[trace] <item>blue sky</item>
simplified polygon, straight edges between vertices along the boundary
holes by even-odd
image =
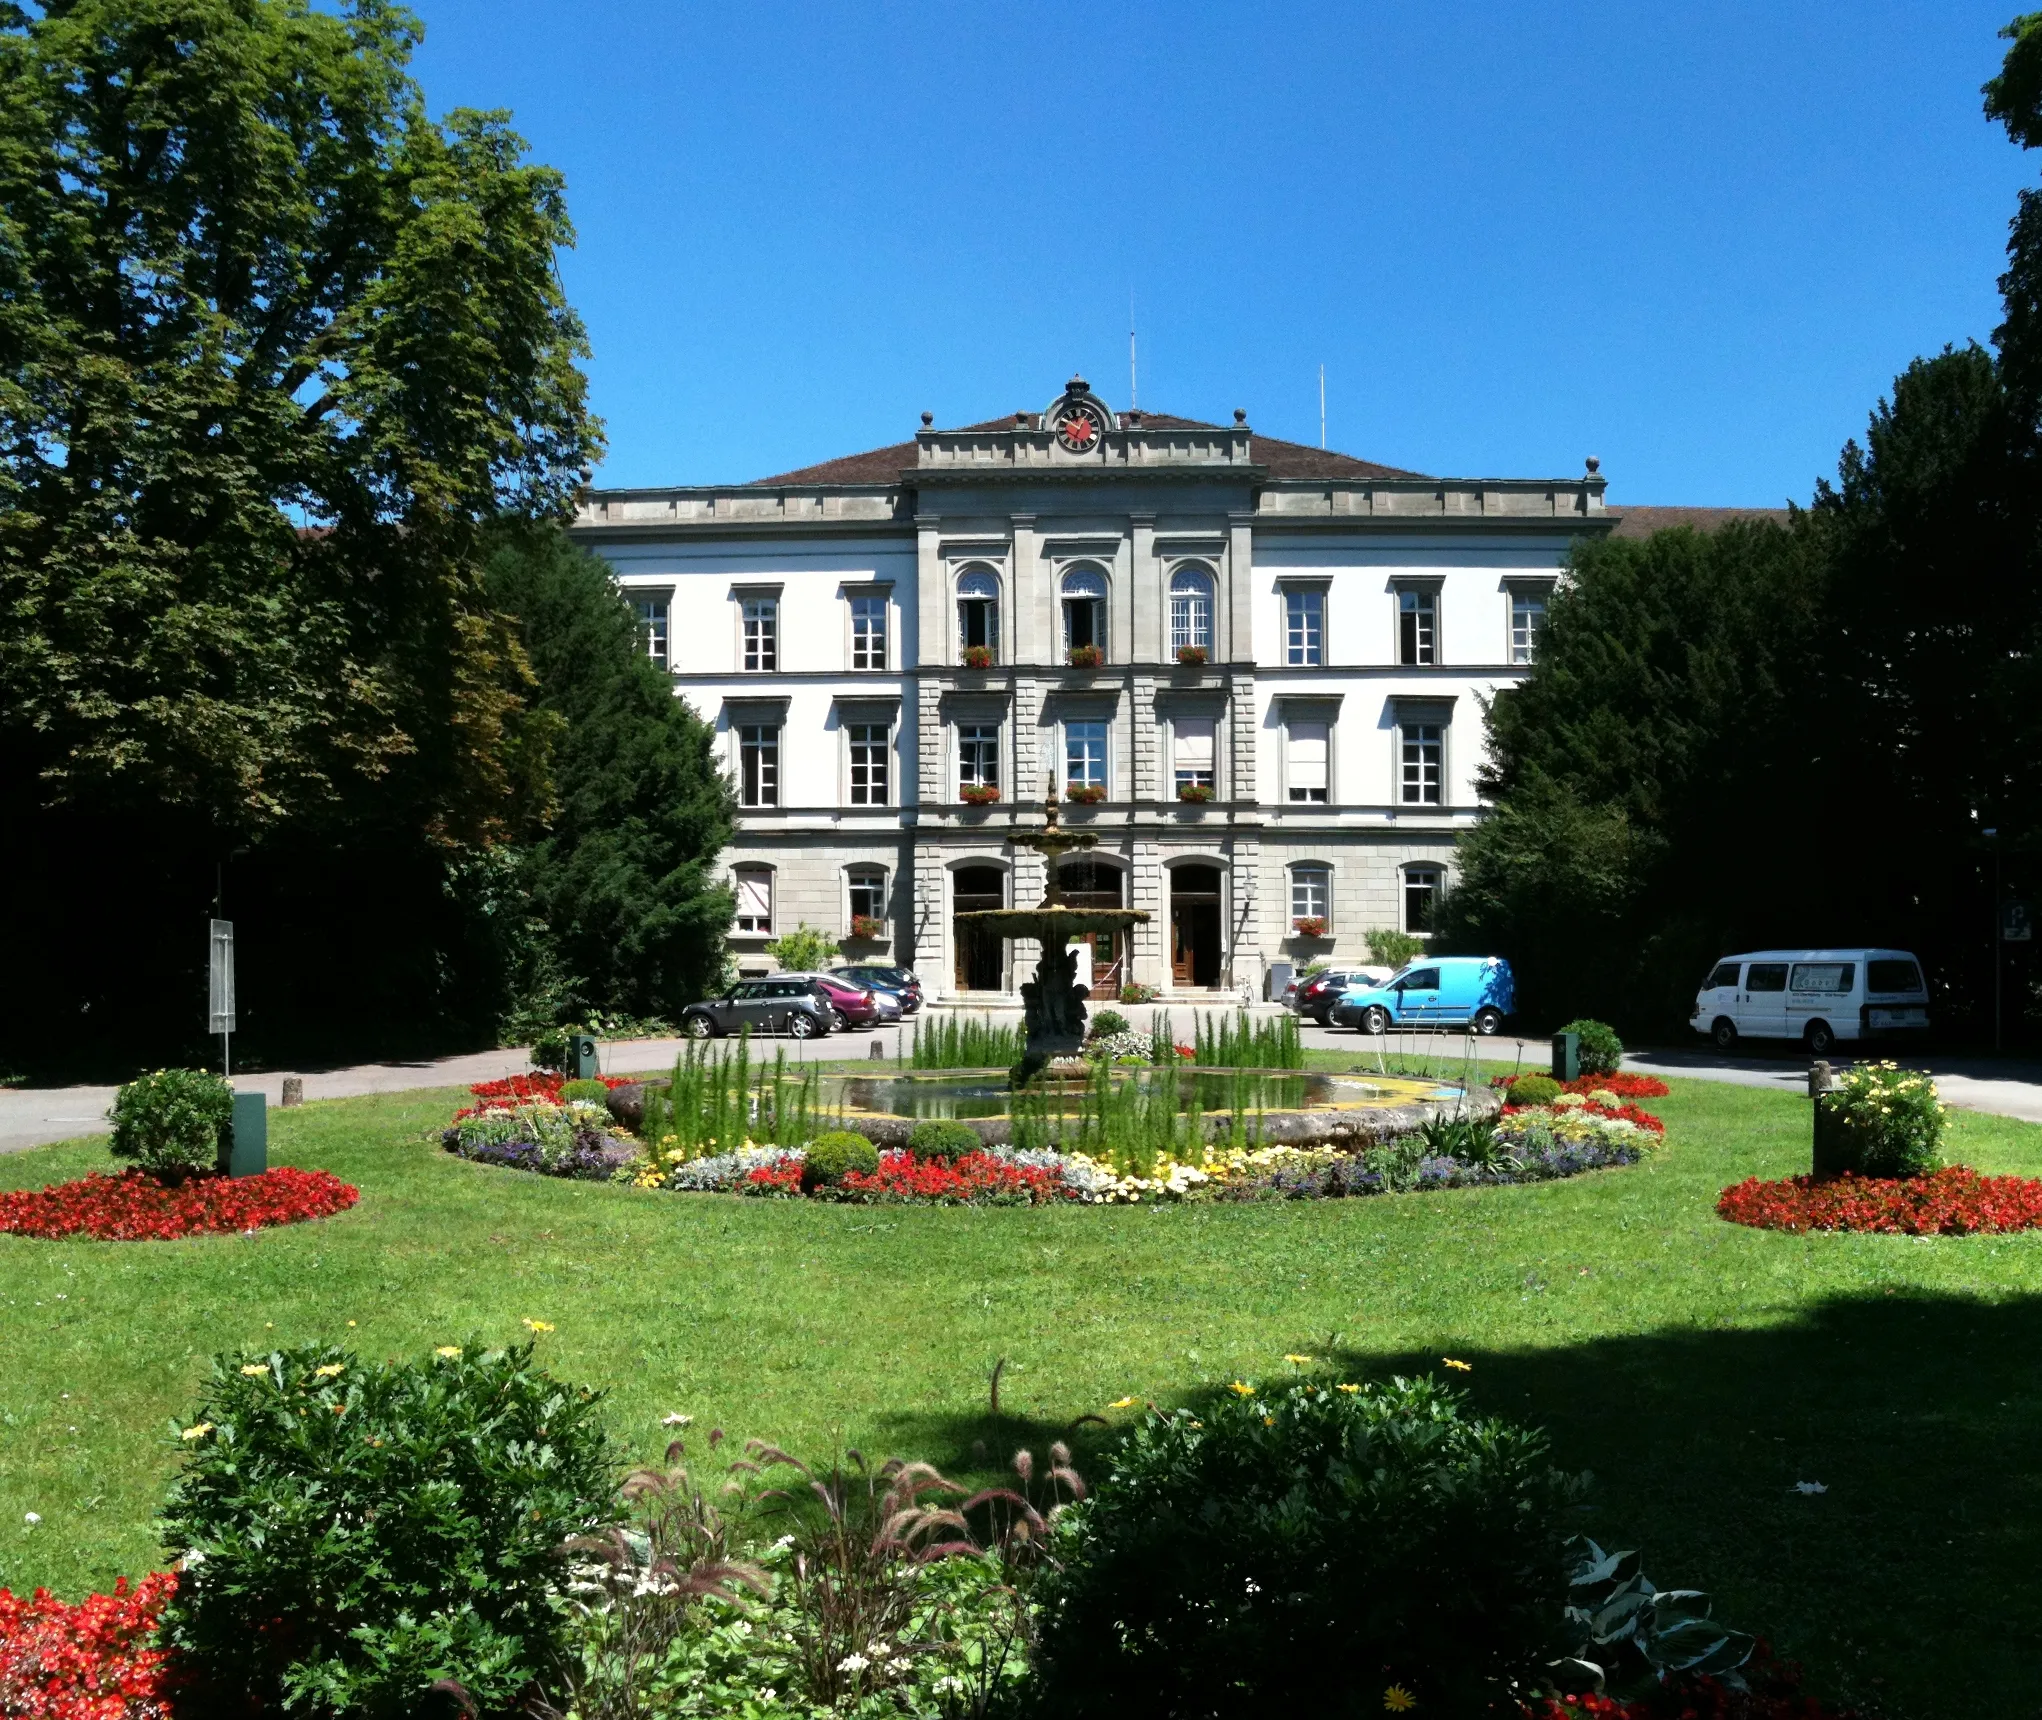
[[[1653,5],[848,5],[699,7],[638,0],[422,0],[427,39],[415,65],[432,106],[508,106],[539,157],[564,169],[580,241],[563,274],[591,332],[593,401],[609,427],[604,484],[747,479],[911,436],[923,408],[954,424],[1044,405],[1076,368],[1118,406],[1127,403],[1129,290],[1140,327],[1142,405],[1216,420],[1243,406],[1260,432],[1317,442],[1319,365],[1326,366],[1329,445],[1394,464],[1448,475],[1571,475],[1597,453],[1616,502],[1771,505],[1805,497],[1911,356],[1990,333],[2013,196],[2038,173],[1978,111],[2013,3]]]

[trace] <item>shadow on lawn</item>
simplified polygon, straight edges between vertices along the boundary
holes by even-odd
[[[2033,1581],[2042,1545],[2042,1297],[1990,1301],[1894,1292],[1817,1303],[1798,1320],[1761,1329],[1672,1331],[1528,1352],[1455,1351],[1474,1371],[1455,1375],[1479,1410],[1545,1426],[1558,1464],[1594,1473],[1583,1528],[1607,1545],[1638,1546],[1659,1583],[1710,1589],[1721,1615],[1805,1661],[1819,1693],[1908,1720],[2042,1716],[2042,1588]],[[906,1416],[889,1423],[894,1449],[925,1456],[958,1473],[998,1469],[1020,1444],[1042,1453],[1067,1427],[1029,1418]],[[1441,1355],[1347,1351],[1319,1358],[1347,1379],[1441,1370]],[[1099,1472],[1108,1436],[1088,1423],[1075,1439],[1081,1473]],[[1193,1405],[1225,1382],[1191,1382],[1177,1402]],[[1281,1362],[1260,1377],[1265,1384],[1290,1372]]]

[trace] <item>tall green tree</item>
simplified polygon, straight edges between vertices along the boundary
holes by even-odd
[[[547,925],[564,1005],[673,1019],[721,976],[734,901],[713,870],[734,824],[734,793],[715,760],[713,732],[647,657],[639,623],[601,560],[550,531],[521,533],[498,549],[489,563],[490,597],[515,619],[537,682],[536,711],[553,724],[558,803],[546,832],[521,859],[530,900]]]

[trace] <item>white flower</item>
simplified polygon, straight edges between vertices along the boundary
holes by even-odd
[[[776,1540],[773,1544],[774,1550],[783,1550],[793,1547],[796,1538],[791,1534],[786,1534]]]
[[[839,1662],[836,1670],[843,1672],[857,1672],[863,1670],[870,1664],[866,1657],[857,1653],[853,1653]]]
[[[679,1412],[671,1412],[661,1418],[661,1425],[669,1427],[686,1427],[692,1424],[693,1419],[691,1415]]]
[[[24,1517],[25,1523],[31,1526],[39,1524],[42,1520],[40,1514],[29,1510]]]
[[[194,1570],[205,1561],[206,1556],[203,1550],[199,1548],[190,1548],[183,1557],[183,1566],[187,1571]]]

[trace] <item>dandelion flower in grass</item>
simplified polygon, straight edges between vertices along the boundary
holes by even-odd
[[[252,1377],[264,1375],[269,1372],[268,1365],[263,1363],[251,1363],[241,1367],[240,1371],[242,1375]]]
[[[1134,1396],[1124,1396],[1114,1401],[1107,1406],[1110,1409],[1117,1410],[1133,1407],[1140,1401]]]
[[[323,1378],[329,1378],[337,1376],[344,1371],[345,1364],[337,1362],[321,1365],[313,1370],[314,1377]]]
[[[1240,1396],[1247,1397],[1253,1396],[1255,1387],[1239,1380],[1231,1382],[1228,1389]]]
[[[190,1442],[202,1439],[214,1430],[214,1424],[210,1422],[200,1422],[184,1429],[180,1436],[182,1440]]]
[[[1472,1372],[1472,1364],[1451,1357],[1442,1359],[1443,1366],[1451,1370],[1461,1372]]]
[[[552,1323],[527,1317],[522,1320],[522,1324],[529,1330],[535,1334],[550,1333],[556,1329]]]
[[[437,1348],[434,1354],[445,1359],[461,1359],[464,1350],[459,1346],[445,1345]]]
[[[1394,1684],[1386,1688],[1382,1704],[1386,1710],[1392,1712],[1407,1712],[1415,1709],[1418,1705],[1416,1699],[1409,1690],[1399,1684]]]
[[[1312,1365],[1316,1358],[1308,1355],[1288,1353],[1282,1358],[1288,1363],[1298,1366]]]

